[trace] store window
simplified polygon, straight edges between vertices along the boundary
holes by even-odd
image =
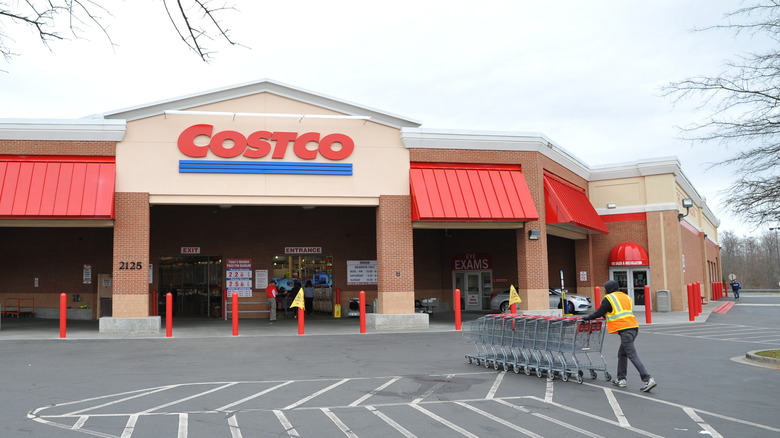
[[[277,286],[289,291],[297,280],[303,285],[310,280],[315,288],[328,288],[332,287],[333,260],[331,255],[315,254],[309,255],[275,255],[273,258],[273,271],[272,276],[277,282]]]

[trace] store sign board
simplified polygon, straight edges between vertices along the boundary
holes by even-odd
[[[451,269],[455,271],[473,271],[492,270],[492,258],[489,254],[479,253],[469,253],[467,254],[457,254],[452,257]]]
[[[347,285],[374,285],[378,283],[378,277],[377,260],[362,260],[360,261],[347,261]]]
[[[322,247],[285,247],[285,254],[289,254],[293,255],[298,254],[322,254]]]
[[[181,254],[200,254],[201,248],[199,247],[181,247]]]
[[[341,161],[350,157],[355,147],[354,140],[345,134],[339,133],[324,134],[317,132],[286,132],[256,131],[246,136],[240,132],[229,130],[213,133],[215,126],[207,124],[197,124],[187,128],[179,135],[177,143],[181,153],[192,158],[205,158],[210,151],[213,156],[227,160],[180,160],[180,173],[256,173],[279,174],[319,174],[352,175],[352,163],[330,163],[282,162],[288,155],[287,151],[292,144],[293,155],[303,160],[314,160],[320,156],[331,161]],[[271,161],[257,161],[257,159],[267,158],[270,154]],[[242,161],[230,160],[237,157],[248,159]]]
[[[228,259],[226,262],[226,288],[228,298],[232,297],[232,293],[237,293],[239,297],[252,297],[252,263],[251,259]]]

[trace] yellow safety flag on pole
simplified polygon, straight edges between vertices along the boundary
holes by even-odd
[[[511,285],[510,288],[509,302],[510,306],[513,304],[519,304],[522,302],[516,289],[515,289],[514,285]]]
[[[297,294],[290,307],[290,308],[297,307],[303,310],[305,310],[305,304],[303,292],[303,288],[300,288]]]

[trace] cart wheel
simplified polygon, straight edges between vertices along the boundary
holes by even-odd
[[[590,371],[591,377],[592,379],[596,379],[597,378],[597,374],[596,371],[592,370]]]
[[[494,361],[493,364],[493,368],[496,370],[500,369],[499,368],[499,363],[496,361]]]
[[[540,378],[541,378],[543,374],[541,368],[537,368],[536,371],[536,376]]]
[[[583,382],[583,377],[580,375],[579,375],[576,377],[577,383],[582,384]]]
[[[528,376],[530,376],[531,372],[531,368],[527,366],[526,366],[524,370],[525,374]]]
[[[490,366],[490,364],[488,360],[484,360],[484,364],[485,368],[489,368]]]
[[[568,373],[564,372],[561,374],[561,378],[563,382],[567,382],[569,379]]]
[[[478,367],[480,364],[480,359],[476,358],[475,357],[474,362]]]
[[[519,374],[521,370],[520,366],[515,365],[513,368],[513,369],[515,373],[515,374]]]
[[[507,363],[503,363],[503,370],[506,372],[508,372],[510,367]]]
[[[473,362],[471,357],[466,356],[468,363],[469,364],[471,364]]]
[[[605,380],[607,381],[611,381],[611,376],[609,372],[605,372]]]

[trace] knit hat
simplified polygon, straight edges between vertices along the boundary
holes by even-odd
[[[605,283],[604,284],[605,291],[607,294],[610,293],[615,292],[619,290],[619,286],[618,282],[613,280],[610,280]]]

